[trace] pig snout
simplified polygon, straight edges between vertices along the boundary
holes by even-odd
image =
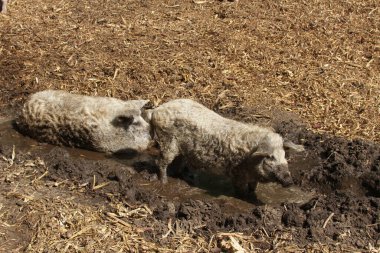
[[[282,186],[287,187],[288,187],[293,184],[293,180],[291,175],[288,169],[288,166],[286,165],[280,165],[278,169],[278,171],[275,176],[278,181]]]

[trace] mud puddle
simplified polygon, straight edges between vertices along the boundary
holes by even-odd
[[[161,186],[159,182],[147,186],[148,188],[159,189],[159,194],[183,201],[191,198],[205,200],[212,200],[246,210],[256,205],[268,204],[271,205],[279,205],[285,202],[301,204],[306,202],[316,196],[314,192],[301,190],[298,186],[293,186],[285,188],[278,184],[274,183],[258,184],[256,191],[256,199],[247,200],[245,201],[234,197],[235,195],[232,182],[227,178],[205,173],[200,173],[195,176],[199,179],[194,182],[192,182],[181,189],[179,187],[181,180],[171,177],[167,186]],[[173,192],[173,186],[178,189],[178,192]]]
[[[136,183],[143,189],[151,191],[168,199],[181,202],[190,199],[195,199],[205,201],[209,201],[213,200],[226,205],[226,207],[230,206],[232,213],[233,209],[246,210],[254,207],[254,204],[265,204],[278,205],[285,202],[292,203],[304,203],[316,196],[313,192],[306,192],[295,186],[285,188],[280,185],[275,183],[259,184],[256,191],[257,199],[253,204],[234,197],[234,193],[231,181],[227,178],[208,174],[203,172],[194,176],[198,179],[191,186],[179,178],[170,178],[168,185],[162,185],[154,174],[147,180],[143,178],[136,178]],[[0,144],[7,146],[15,146],[16,149],[21,151],[42,154],[47,154],[56,146],[44,143],[40,143],[33,139],[22,135],[14,129],[12,120],[7,120],[0,123]],[[73,159],[80,158],[95,161],[109,160],[139,170],[146,168],[152,173],[155,173],[153,162],[153,158],[146,154],[135,156],[124,156],[111,157],[103,153],[74,148],[62,147],[62,149],[66,150]]]

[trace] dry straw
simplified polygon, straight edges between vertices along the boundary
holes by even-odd
[[[228,113],[244,112],[244,108],[251,108],[261,105],[270,110],[279,109],[296,113],[307,122],[310,129],[352,138],[362,138],[380,142],[380,96],[379,3],[375,0],[347,1],[218,1],[214,0],[202,1],[80,1],[36,0],[36,1],[12,1],[7,15],[0,15],[0,83],[2,91],[0,102],[4,108],[19,106],[28,93],[49,88],[69,90],[76,93],[111,96],[125,99],[138,98],[149,98],[156,104],[178,97],[190,97],[202,102],[211,108]]]

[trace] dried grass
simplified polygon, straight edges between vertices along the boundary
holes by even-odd
[[[10,4],[8,15],[0,15],[0,83],[2,87],[1,104],[14,106],[20,103],[27,94],[47,88],[63,89],[78,93],[111,96],[125,99],[136,98],[148,98],[157,103],[179,97],[192,97],[211,107],[226,111],[262,104],[269,108],[279,108],[299,114],[314,131],[331,133],[342,136],[380,141],[380,115],[379,2],[374,0],[350,1],[246,1],[155,1],[77,1],[37,0],[32,2],[16,1]]]

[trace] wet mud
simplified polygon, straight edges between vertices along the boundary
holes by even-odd
[[[9,156],[12,151],[12,145],[16,145],[18,153],[42,157],[49,169],[49,174],[43,180],[55,182],[70,180],[86,188],[85,194],[106,203],[110,200],[110,195],[131,204],[146,204],[152,210],[157,221],[153,230],[147,231],[144,235],[148,240],[156,241],[166,233],[169,219],[175,220],[177,227],[192,232],[209,235],[216,231],[222,231],[252,233],[263,228],[267,234],[274,235],[278,233],[291,232],[294,241],[301,245],[305,245],[311,242],[330,243],[344,243],[353,247],[365,249],[370,243],[375,246],[380,244],[380,148],[378,144],[357,140],[351,141],[331,136],[312,133],[300,124],[290,120],[275,122],[276,130],[290,140],[305,144],[306,152],[301,154],[291,153],[287,154],[295,185],[289,188],[283,188],[275,184],[259,185],[256,199],[251,201],[239,199],[235,197],[228,178],[218,178],[203,174],[194,175],[197,180],[188,180],[186,174],[176,178],[170,177],[168,185],[162,185],[157,178],[156,171],[152,157],[146,154],[127,157],[110,157],[103,154],[82,150],[59,147],[39,143],[21,135],[12,129],[9,121],[0,125],[0,153]],[[98,191],[92,191],[93,186],[108,183]],[[262,249],[271,249],[272,245],[257,245]],[[143,226],[152,224],[140,224],[142,220],[136,220],[136,225]],[[175,167],[170,174],[175,175]]]

